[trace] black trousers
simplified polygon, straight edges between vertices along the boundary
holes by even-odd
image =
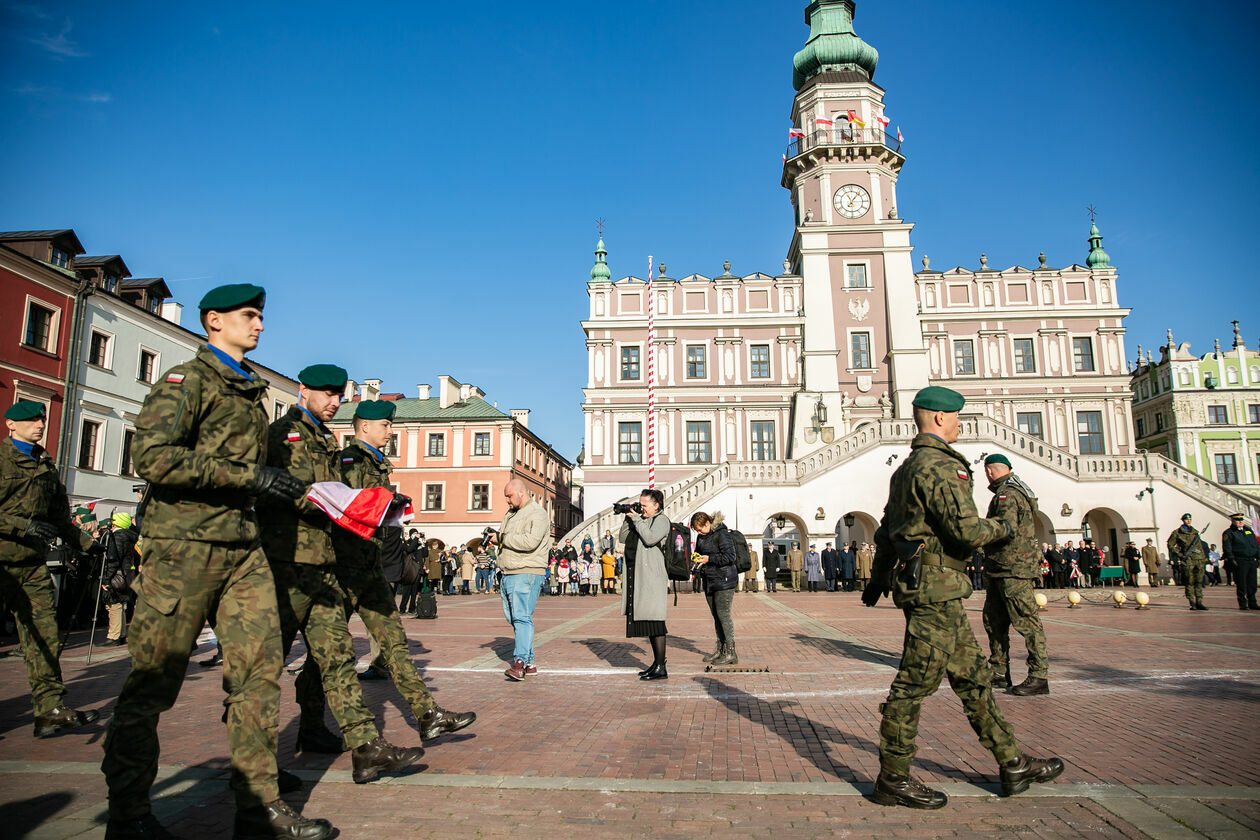
[[[1235,584],[1238,603],[1240,607],[1257,605],[1257,573],[1258,561],[1254,559],[1237,561],[1237,567],[1235,571]]]

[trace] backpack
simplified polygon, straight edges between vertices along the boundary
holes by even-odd
[[[671,522],[669,532],[665,541],[661,544],[668,580],[681,582],[690,581],[691,534],[687,526]]]
[[[740,531],[727,529],[733,542],[734,551],[736,559],[736,567],[737,573],[748,573],[751,569],[751,558],[747,541],[744,536]]]

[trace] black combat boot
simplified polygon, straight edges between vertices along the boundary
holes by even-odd
[[[324,840],[332,836],[334,829],[327,820],[303,818],[284,801],[279,799],[267,805],[238,811],[234,826],[233,840],[272,840],[276,838],[287,838],[291,840]]]
[[[305,727],[300,726],[296,743],[297,752],[310,753],[331,754],[336,755],[345,751],[342,738],[328,730],[326,726],[321,724],[317,726]]]
[[[1201,611],[1207,611],[1208,609],[1201,601],[1197,601],[1194,606],[1194,609]]]
[[[1037,678],[1029,676],[1019,685],[1012,688],[1009,693],[1018,696],[1025,696],[1048,695],[1050,692],[1047,679],[1041,678]]]
[[[352,750],[352,779],[358,785],[374,780],[381,772],[393,773],[408,768],[422,756],[424,751],[422,748],[398,748],[379,736],[372,741]]]
[[[105,832],[105,840],[180,840],[176,836],[167,831],[157,820],[151,813],[134,820],[116,820],[111,818],[107,824]]]
[[[996,689],[1007,689],[1011,688],[1013,684],[1009,666],[1002,675],[994,672],[991,678],[991,686]]]
[[[40,738],[46,738],[55,735],[64,730],[77,728],[95,721],[99,718],[99,712],[94,710],[80,711],[71,708],[61,703],[45,715],[35,716],[34,736]]]
[[[1003,796],[1011,796],[1025,791],[1033,783],[1041,783],[1050,781],[1058,777],[1064,771],[1064,764],[1060,758],[1036,759],[1022,754],[1019,758],[1001,765],[1000,770],[1001,792]]]
[[[943,807],[949,801],[944,793],[930,788],[912,779],[908,775],[898,776],[881,771],[876,780],[872,800],[877,804],[887,806],[900,806],[917,809],[933,810]]]
[[[472,712],[455,713],[436,706],[434,709],[424,715],[419,722],[420,736],[423,741],[428,741],[439,737],[444,734],[454,732],[469,726],[476,720],[476,714]]]

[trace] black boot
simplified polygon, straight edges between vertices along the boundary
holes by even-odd
[[[1048,782],[1059,776],[1064,771],[1064,764],[1060,758],[1036,759],[1021,755],[1019,758],[1000,766],[1001,791],[1003,796],[1011,796],[1025,791],[1033,783]]]
[[[297,738],[296,747],[298,752],[305,752],[336,755],[345,751],[341,737],[333,733],[321,724],[318,728],[314,727],[300,727]]]
[[[1050,693],[1047,680],[1043,678],[1036,678],[1029,676],[1024,682],[1019,685],[1012,688],[1009,693],[1018,696],[1029,696],[1046,695]]]
[[[897,776],[881,771],[875,782],[871,800],[877,804],[887,806],[900,806],[917,809],[931,810],[943,807],[949,801],[944,793],[930,788],[910,778],[909,775]]]
[[[424,750],[420,748],[398,748],[379,736],[372,741],[352,750],[352,779],[357,784],[362,784],[373,780],[382,772],[392,773],[408,768],[423,755]]]
[[[668,678],[665,662],[656,663],[643,674],[639,678],[644,681],[660,680]]]
[[[357,675],[359,680],[363,681],[376,680],[386,680],[390,678],[388,672],[373,663],[366,669]]]
[[[424,715],[419,722],[420,736],[423,741],[432,740],[444,734],[457,731],[470,725],[476,720],[476,714],[472,712],[455,713],[436,707]]]
[[[277,800],[264,806],[238,811],[234,827],[234,840],[271,840],[275,838],[289,838],[293,840],[324,840],[332,836],[334,829],[328,821],[320,819],[308,819],[301,816],[282,800]]]
[[[1197,601],[1194,606],[1194,609],[1201,611],[1207,611],[1208,609],[1201,601]]]

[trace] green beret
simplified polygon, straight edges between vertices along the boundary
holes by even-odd
[[[17,421],[27,421],[46,416],[46,408],[41,402],[29,400],[20,400],[6,410],[4,414],[5,419]]]
[[[298,375],[299,382],[309,388],[318,389],[343,389],[348,379],[348,372],[340,366],[329,364],[317,364],[308,366],[300,371]]]
[[[262,287],[250,284],[230,284],[217,287],[206,293],[199,303],[199,309],[203,312],[212,310],[222,312],[226,312],[253,305],[260,309],[264,306],[266,293]]]
[[[1187,519],[1191,519],[1192,518],[1192,514],[1188,513],[1184,513],[1181,517],[1182,522],[1183,521]]]
[[[984,464],[986,466],[993,464],[1002,464],[1009,468],[1013,468],[1011,463],[1005,455],[998,453],[985,457]]]
[[[369,420],[393,419],[396,408],[395,402],[378,400],[365,400],[358,403],[355,408],[354,417]]]
[[[919,391],[911,404],[915,407],[932,411],[959,412],[965,403],[965,398],[957,392],[940,386],[928,386]]]

